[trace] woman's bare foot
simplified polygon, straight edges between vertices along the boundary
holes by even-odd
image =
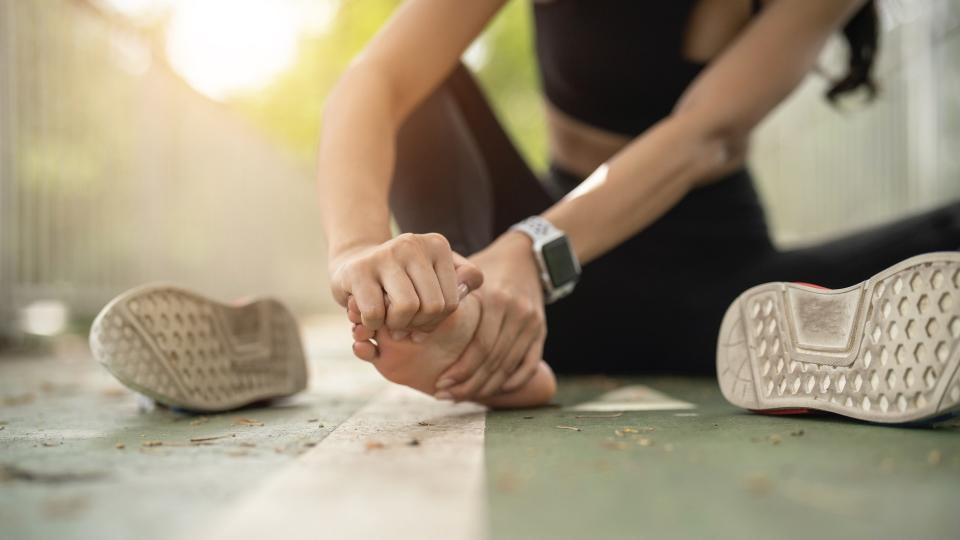
[[[459,307],[435,330],[429,334],[419,343],[409,339],[394,340],[385,329],[378,331],[375,336],[377,347],[368,342],[360,341],[353,345],[358,357],[370,360],[381,374],[390,381],[408,386],[431,395],[435,393],[437,380],[460,356],[472,339],[477,328],[482,314],[479,300],[470,294],[460,302]],[[555,394],[556,386],[555,376],[545,362],[541,362],[537,372],[526,385],[511,392],[498,394],[482,399],[481,403],[494,407],[503,408],[537,406],[549,402]],[[358,334],[355,329],[355,337],[367,337]]]

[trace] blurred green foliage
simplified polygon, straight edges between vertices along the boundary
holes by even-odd
[[[313,161],[318,144],[322,110],[325,98],[351,60],[383,25],[400,2],[396,0],[363,0],[363,2],[343,2],[328,30],[320,34],[306,36],[302,39],[296,64],[267,88],[256,93],[232,99],[231,103],[265,130],[280,140],[301,158]],[[541,171],[546,161],[545,128],[532,43],[533,37],[530,3],[522,0],[512,0],[498,15],[479,39],[484,53],[478,75],[500,118],[530,164]]]

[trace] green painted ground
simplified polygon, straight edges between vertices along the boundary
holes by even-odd
[[[810,538],[960,538],[960,421],[934,428],[887,428],[832,417],[768,417],[741,412],[724,403],[711,380],[650,379],[633,381],[589,378],[562,381],[560,403],[569,407],[623,384],[645,384],[698,405],[694,411],[632,412],[614,418],[604,413],[577,413],[561,408],[489,413],[486,430],[489,526],[492,538]],[[371,392],[333,379],[349,363],[329,365],[316,379],[334,382],[278,407],[252,409],[203,419],[162,411],[139,415],[133,399],[89,360],[82,346],[67,354],[41,358],[0,359],[0,539],[60,538],[169,539],[190,530],[258,487],[313,446],[370,399]],[[226,436],[197,444],[190,440]]]
[[[323,439],[370,398],[369,392],[358,391],[355,396],[313,392],[269,408],[252,408],[221,415],[192,416],[161,409],[140,414],[134,397],[94,363],[81,342],[77,351],[51,358],[0,358],[0,540],[93,538],[150,540],[181,537],[232,504]]]
[[[698,405],[696,411],[633,412],[614,418],[576,418],[577,414],[563,409],[491,413],[487,419],[486,446],[493,538],[811,538],[959,538],[960,532],[960,423],[955,422],[934,429],[875,426],[831,416],[807,417],[773,417],[740,412],[724,402],[712,380],[650,379],[637,381]],[[616,386],[618,381],[587,379],[563,383],[560,401],[569,406]],[[579,427],[582,431],[563,429],[559,425]]]

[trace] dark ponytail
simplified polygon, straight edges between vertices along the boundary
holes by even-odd
[[[848,71],[844,76],[834,82],[826,94],[827,99],[833,103],[841,96],[862,88],[866,91],[868,99],[872,100],[877,95],[877,86],[872,74],[879,43],[878,17],[876,4],[875,0],[870,0],[858,10],[854,16],[847,23],[842,32],[847,43],[849,52],[848,61]]]

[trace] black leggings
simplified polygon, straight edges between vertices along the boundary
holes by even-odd
[[[717,333],[724,311],[735,297],[749,286],[768,281],[806,281],[833,288],[854,284],[907,257],[925,252],[960,248],[960,203],[821,245],[789,251],[778,251],[770,241],[764,213],[748,171],[742,170],[725,179],[693,191],[653,224],[584,268],[580,284],[572,295],[547,307],[548,335],[544,357],[556,371],[568,373],[713,373]],[[397,163],[389,202],[401,230],[414,233],[437,232],[444,234],[459,253],[470,254],[482,249],[515,222],[545,210],[581,180],[555,168],[542,182],[528,167],[503,130],[469,72],[461,67],[410,116],[398,134]]]

